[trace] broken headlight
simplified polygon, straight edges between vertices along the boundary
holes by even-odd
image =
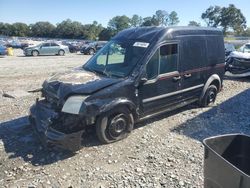
[[[80,111],[82,107],[83,103],[84,105],[84,100],[89,96],[72,96],[68,98],[64,104],[62,110],[62,112],[73,114],[79,114]]]

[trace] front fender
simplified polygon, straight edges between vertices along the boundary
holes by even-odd
[[[136,112],[136,106],[131,100],[124,98],[117,98],[115,99],[98,99],[91,101],[85,102],[85,108],[87,109],[82,108],[82,111],[80,111],[81,114],[87,116],[95,117],[101,114],[109,111],[119,106],[127,106],[132,112]]]
[[[95,117],[110,110],[122,105],[127,106],[130,110],[134,111],[136,109],[136,105],[130,100],[126,98],[106,99],[102,99],[84,100],[88,97],[84,96],[72,96],[68,98],[63,106],[62,111],[63,112],[71,114],[75,114],[82,115],[86,117]]]
[[[132,101],[125,98],[117,98],[119,99],[115,99],[106,104],[105,103],[102,107],[101,105],[100,112],[101,113],[103,113],[111,110],[112,109],[113,109],[118,106],[124,105],[129,107],[129,109],[136,109],[136,106]]]

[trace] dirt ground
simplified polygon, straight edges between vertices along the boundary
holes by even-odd
[[[74,154],[58,149],[50,151],[42,147],[38,139],[33,132],[27,118],[29,112],[29,108],[40,94],[31,94],[26,91],[40,88],[43,81],[54,73],[61,72],[82,65],[91,57],[79,54],[70,54],[63,57],[58,56],[24,57],[21,51],[16,50],[13,57],[0,58],[0,187],[128,187],[161,187],[196,188],[203,187],[203,156],[204,148],[201,141],[206,137],[230,133],[241,133],[250,134],[250,78],[236,79],[225,77],[223,91],[219,94],[216,103],[210,108],[200,108],[195,105],[190,105],[184,108],[138,123],[130,136],[126,139],[119,142],[103,146],[97,139],[93,130],[89,130],[89,135],[84,139],[83,148]],[[16,98],[3,97],[7,94]]]

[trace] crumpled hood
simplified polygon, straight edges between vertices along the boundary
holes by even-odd
[[[249,59],[250,61],[250,53],[246,53],[234,51],[235,52],[231,52],[230,55],[230,57],[240,58]]]
[[[54,75],[54,76],[47,80],[43,83],[43,90],[47,93],[49,93],[55,95],[58,99],[62,99],[70,95],[79,94],[89,95],[99,90],[119,82],[124,79],[104,77],[99,76],[94,73],[87,71],[81,68],[79,68],[63,73]]]

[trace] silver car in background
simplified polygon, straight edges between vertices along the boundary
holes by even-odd
[[[58,55],[62,56],[69,52],[69,50],[68,46],[63,46],[65,45],[58,44],[54,42],[44,42],[46,43],[42,43],[36,46],[30,47],[25,48],[23,51],[25,56],[30,56],[47,55]]]

